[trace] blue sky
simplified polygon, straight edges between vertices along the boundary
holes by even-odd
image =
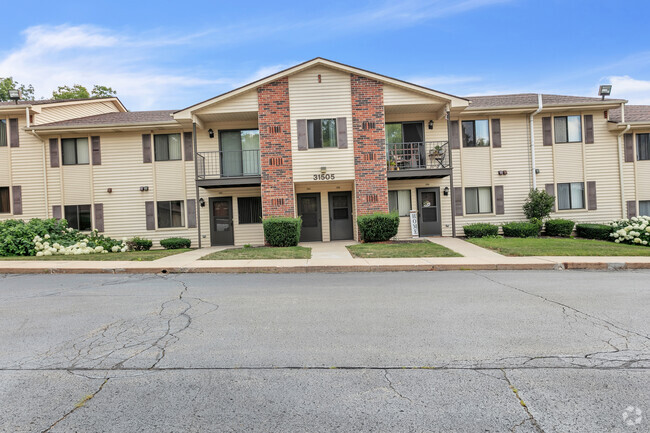
[[[630,99],[630,103],[650,104],[650,34],[647,30],[650,5],[647,1],[517,0],[348,1],[330,0],[323,2],[288,1],[258,2],[206,1],[180,2],[117,0],[11,3],[3,6],[2,44],[0,48],[0,77],[12,76],[20,82],[35,85],[37,97],[48,97],[57,85],[79,83],[90,87],[94,84],[110,85],[130,110],[183,108],[289,66],[320,56],[462,96],[484,94],[539,92],[595,96],[598,84],[613,83],[613,97]]]

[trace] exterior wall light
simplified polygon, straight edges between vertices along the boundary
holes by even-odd
[[[322,166],[320,169],[321,174],[325,174],[327,171],[327,170],[326,166]]]
[[[145,191],[149,191],[149,187],[147,186],[141,186],[140,189],[140,191],[145,192]]]
[[[431,119],[428,123],[428,129],[431,130],[432,130],[434,125],[434,121],[432,120]]]
[[[208,130],[209,138],[213,139],[211,138],[214,138],[214,133],[213,129],[209,128],[211,129]]]
[[[446,186],[443,191],[444,196],[448,196],[450,191],[449,187]]]
[[[205,207],[205,200],[202,198],[200,198],[199,201],[200,207]]]

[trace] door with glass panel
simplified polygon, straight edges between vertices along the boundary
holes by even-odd
[[[297,194],[298,208],[298,213],[302,220],[302,225],[300,237],[300,241],[304,242],[309,241],[322,241],[321,218],[320,193],[310,193],[308,194]]]
[[[234,245],[232,202],[232,197],[218,197],[216,198],[210,198],[209,202],[210,206],[211,236],[211,246],[222,245]]]
[[[417,189],[418,203],[418,216],[419,232],[420,236],[432,236],[441,235],[440,201],[440,188],[423,188],[421,189]]]
[[[330,221],[330,240],[344,240],[353,239],[352,211],[351,198],[351,192],[330,192],[329,195]]]
[[[220,131],[220,145],[221,177],[257,176],[261,175],[260,166],[259,130],[236,130],[234,131]]]
[[[417,168],[425,168],[426,164],[424,148],[424,124],[421,120],[417,122],[406,122],[386,123],[385,128],[388,156],[389,168],[394,167],[402,169]]]

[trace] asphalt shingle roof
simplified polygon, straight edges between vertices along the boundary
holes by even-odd
[[[625,122],[650,122],[650,105],[625,105]],[[621,115],[621,108],[617,108],[609,111],[609,117],[610,121],[618,122],[622,122]]]
[[[88,98],[66,99],[52,99],[30,100],[18,100],[16,105],[16,101],[4,101],[0,102],[0,106],[17,105],[41,105],[54,103],[69,102],[74,101],[78,101],[99,100],[97,101],[108,99],[112,99],[113,97],[107,98]]]
[[[144,124],[158,122],[170,122],[174,120],[170,115],[177,110],[157,110],[155,111],[116,112],[115,112],[77,118],[44,124],[34,125],[35,128],[66,127],[96,126],[113,125]]]
[[[485,108],[510,107],[530,107],[538,105],[538,94],[534,93],[526,93],[522,94],[495,95],[481,96],[471,96],[465,97],[471,101],[469,107],[470,109]],[[598,97],[589,97],[564,95],[542,94],[543,106],[574,104],[587,104],[604,102]],[[605,102],[609,103],[616,102],[622,102],[624,100],[610,99],[605,98]]]

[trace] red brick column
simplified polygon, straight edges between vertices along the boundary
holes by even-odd
[[[353,128],[355,171],[355,194],[357,215],[370,214],[376,212],[388,212],[387,167],[385,145],[385,124],[382,83],[361,76],[351,75],[352,122]]]
[[[294,216],[294,185],[293,187],[290,117],[288,78],[283,78],[258,88],[258,124],[260,135],[261,169],[261,195],[263,216]]]

